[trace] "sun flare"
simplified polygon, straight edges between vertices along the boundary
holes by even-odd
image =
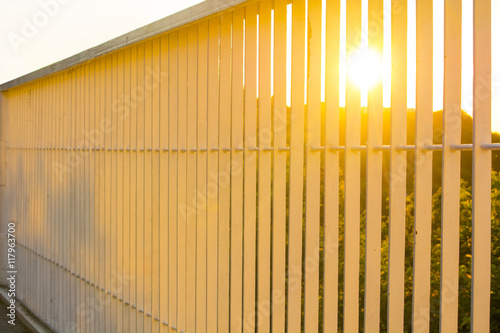
[[[348,57],[347,72],[348,80],[353,84],[359,87],[362,91],[366,91],[378,83],[382,81],[383,67],[382,57],[379,53],[371,49],[364,48],[355,51]]]

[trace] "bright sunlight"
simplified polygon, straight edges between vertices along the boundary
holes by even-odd
[[[379,53],[374,50],[366,48],[363,48],[353,52],[348,58],[348,68],[347,73],[349,81],[359,87],[362,93],[365,93],[376,84],[382,81],[383,66],[382,59]]]

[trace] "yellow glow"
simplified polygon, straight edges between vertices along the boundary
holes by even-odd
[[[383,63],[381,55],[377,52],[371,49],[364,48],[352,52],[348,58],[347,73],[348,80],[353,84],[357,86],[363,91],[367,91],[376,84],[382,81],[383,71]]]

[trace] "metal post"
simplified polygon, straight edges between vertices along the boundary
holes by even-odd
[[[8,177],[7,172],[7,155],[8,157],[7,149],[9,121],[7,105],[7,98],[5,93],[0,93],[0,285],[3,285],[7,283],[6,277],[7,265],[7,227],[9,220],[9,201],[7,181]]]

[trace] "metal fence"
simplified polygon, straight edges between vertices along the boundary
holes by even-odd
[[[491,1],[474,0],[474,85],[473,144],[461,144],[461,1],[445,0],[445,76],[442,144],[433,144],[432,75],[433,47],[432,0],[418,0],[416,9],[417,53],[415,144],[407,143],[407,2],[393,0],[391,13],[392,77],[389,145],[383,142],[382,82],[369,91],[366,140],[361,141],[362,115],[360,88],[347,80],[345,114],[339,106],[340,2],[332,0],[263,0],[244,2],[228,9],[229,1],[208,1],[218,12],[206,17],[191,15],[186,24],[63,69],[12,87],[3,85],[1,105],[7,178],[3,188],[4,219],[17,224],[18,298],[57,331],[136,332],[254,332],[379,331],[381,320],[386,320],[389,332],[403,332],[405,320],[411,320],[414,331],[429,331],[433,151],[443,151],[440,327],[443,332],[457,331],[459,285],[460,151],[473,150],[472,214],[472,300],[471,329],[479,333],[490,330],[491,149],[500,148],[491,142]],[[415,208],[412,317],[405,319],[405,260],[408,151],[415,158]],[[381,249],[384,155],[390,159],[387,318],[381,318]],[[346,0],[346,28],[347,54],[360,46],[361,0]],[[369,0],[368,7],[369,41],[370,48],[382,51],[384,10],[382,0]],[[360,269],[364,272],[364,299],[360,299]],[[366,208],[366,229],[360,229],[362,207]],[[287,84],[290,84],[291,106],[287,108]],[[360,248],[360,236],[367,240],[364,252]],[[287,59],[291,59],[291,71],[287,73]],[[341,126],[346,128],[344,137],[339,136]],[[362,254],[366,264],[359,267]],[[366,159],[366,172],[360,172]]]

